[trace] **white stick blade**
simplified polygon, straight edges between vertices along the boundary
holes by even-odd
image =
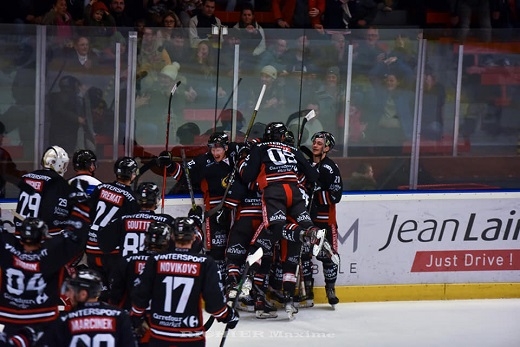
[[[316,114],[314,109],[312,109],[304,118],[308,121],[314,118],[315,116],[316,118]]]

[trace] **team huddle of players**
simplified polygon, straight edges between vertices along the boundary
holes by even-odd
[[[341,199],[342,183],[338,168],[326,154],[335,146],[334,136],[327,132],[314,133],[311,158],[307,159],[294,144],[294,139],[283,123],[275,122],[267,125],[263,138],[245,143],[232,143],[224,132],[213,133],[208,140],[208,151],[184,164],[173,161],[169,152],[162,152],[153,162],[175,180],[188,182],[203,193],[204,208],[194,204],[185,218],[155,212],[161,200],[161,191],[155,183],[143,182],[133,189],[132,184],[138,176],[138,163],[131,157],[118,158],[114,166],[115,182],[103,183],[94,178],[96,155],[88,149],[74,152],[73,163],[76,175],[67,181],[64,177],[69,161],[68,153],[56,145],[47,149],[42,158],[42,168],[23,176],[14,221],[14,232],[0,232],[0,267],[1,271],[0,320],[7,338],[4,345],[29,346],[31,340],[38,340],[38,346],[162,346],[204,346],[204,333],[215,319],[234,329],[239,319],[234,303],[240,298],[241,308],[254,311],[257,318],[275,318],[278,303],[292,319],[299,306],[313,306],[312,256],[322,262],[328,300],[332,306],[338,303],[334,288],[338,271],[337,238],[335,206]],[[200,297],[204,300],[205,310],[213,317],[204,326]],[[262,256],[244,270],[244,265],[260,248]],[[27,325],[34,329],[32,334],[27,334]]]

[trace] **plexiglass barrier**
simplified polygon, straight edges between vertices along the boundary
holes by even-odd
[[[227,131],[234,141],[242,141],[247,131],[250,138],[262,137],[265,124],[274,121],[284,121],[302,147],[311,149],[313,133],[324,130],[335,135],[336,143],[330,154],[341,168],[345,190],[400,190],[515,189],[520,187],[518,149],[519,122],[518,118],[520,73],[520,44],[509,31],[494,31],[492,41],[477,32],[463,42],[456,31],[409,29],[379,29],[332,31],[264,29],[258,32],[228,27],[215,27],[198,39],[191,38],[185,29],[145,28],[137,32],[131,27],[99,32],[96,28],[78,27],[65,32],[54,27],[1,25],[0,30],[1,52],[0,120],[3,126],[3,196],[8,199],[17,197],[16,176],[39,167],[40,154],[50,145],[61,145],[71,157],[77,148],[94,149],[100,162],[97,176],[104,181],[113,180],[112,163],[120,155],[138,156],[144,161],[168,147],[178,157],[182,147],[191,156],[205,151],[209,135],[215,131]],[[251,130],[249,124],[264,84],[266,88]],[[317,115],[302,128],[303,119],[312,110]],[[374,173],[374,181],[366,178],[369,171]],[[171,97],[172,87],[179,82],[179,86]],[[70,164],[66,177],[74,175]]]

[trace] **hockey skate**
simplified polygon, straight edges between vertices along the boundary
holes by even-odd
[[[305,286],[304,284],[305,291],[301,291],[298,295],[294,297],[294,303],[295,307],[300,308],[306,308],[313,307],[314,305],[313,281],[314,280],[308,280],[310,281],[305,281]]]
[[[284,308],[285,298],[284,300],[283,292],[280,290],[273,289],[272,287],[269,287],[269,290],[267,294],[266,298],[270,305],[275,307],[278,308]]]
[[[293,299],[288,293],[284,293],[285,305],[285,310],[289,319],[289,320],[293,320],[295,318],[294,315],[299,312],[298,311],[294,304]]]
[[[239,297],[236,308],[238,310],[246,312],[254,312],[255,310],[255,301],[250,295],[246,295],[248,296]]]
[[[258,296],[254,306],[255,314],[257,319],[262,319],[277,318],[278,316],[276,307],[270,305],[263,296]]]
[[[335,288],[333,284],[326,284],[325,287],[326,294],[329,304],[333,307],[331,308],[335,309],[335,305],[339,303],[339,299],[337,297],[335,293]]]

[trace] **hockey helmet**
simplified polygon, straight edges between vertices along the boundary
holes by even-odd
[[[133,158],[129,157],[121,157],[115,162],[114,167],[114,172],[118,178],[127,179],[132,179],[132,175],[137,174],[138,169],[138,165],[137,163]]]
[[[291,131],[287,131],[286,133],[286,137],[284,142],[289,145],[294,146],[295,144],[295,140],[294,133]]]
[[[41,243],[44,239],[48,237],[48,228],[44,221],[38,218],[32,217],[26,217],[22,223],[19,236],[22,242],[29,244],[37,244]]]
[[[67,279],[66,285],[74,289],[75,291],[86,290],[89,298],[97,298],[100,294],[103,287],[102,278],[99,272],[93,269],[88,268],[78,270],[75,276]]]
[[[335,145],[335,137],[329,132],[324,131],[320,131],[320,132],[315,133],[311,139],[313,143],[316,138],[323,138],[325,142],[325,146],[329,146],[331,150]]]
[[[175,241],[189,241],[194,240],[194,236],[197,232],[196,227],[196,223],[194,219],[189,217],[180,217],[175,219],[173,231],[173,236],[174,234]]]
[[[287,128],[283,122],[271,122],[266,126],[263,137],[264,141],[281,141],[282,136],[286,136],[287,134],[288,129]]]
[[[208,147],[212,148],[215,147],[223,147],[228,146],[229,142],[229,138],[227,134],[224,132],[215,132],[209,137],[208,142]]]
[[[168,248],[171,237],[171,227],[165,223],[154,221],[148,226],[147,232],[145,238],[145,249],[153,251],[164,251]]]
[[[136,191],[137,201],[140,205],[149,206],[153,206],[158,204],[160,197],[160,191],[158,185],[152,182],[142,182],[138,187]]]
[[[63,176],[67,170],[67,166],[69,162],[69,157],[66,151],[62,148],[58,146],[50,146],[44,153],[42,157],[41,164],[44,168],[51,169],[56,172],[60,175]]]
[[[97,158],[94,152],[88,149],[80,149],[82,150],[77,150],[73,155],[73,164],[74,170],[78,171],[79,170],[88,170],[93,163],[96,167],[96,164]]]

